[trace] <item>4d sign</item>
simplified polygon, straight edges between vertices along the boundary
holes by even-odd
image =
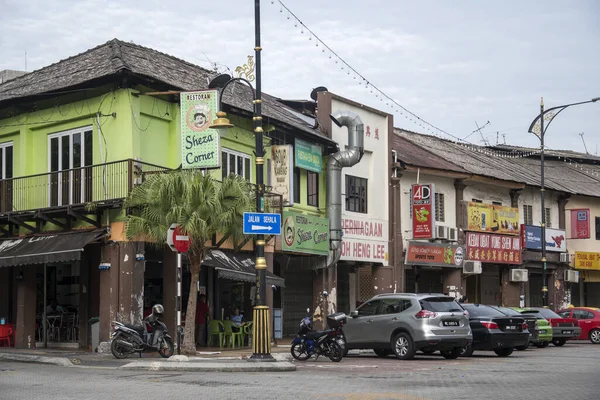
[[[412,197],[411,201],[412,213],[412,223],[413,239],[430,239],[434,238],[435,226],[435,219],[433,214],[432,214],[435,209],[434,184],[414,184],[412,187]]]
[[[181,133],[181,161],[183,169],[204,168],[220,168],[220,139],[218,131],[209,128],[217,111],[217,106],[218,92],[215,90],[205,90],[207,91],[189,92],[180,93],[181,113],[181,123],[180,127]]]

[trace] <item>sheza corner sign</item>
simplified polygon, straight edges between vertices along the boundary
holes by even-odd
[[[218,94],[217,90],[204,90],[206,91],[184,92],[180,93],[180,99],[181,111],[180,109],[181,121],[180,127],[181,135],[181,161],[183,169],[204,168],[220,168],[220,137],[218,131],[209,127],[216,115],[218,102]]]

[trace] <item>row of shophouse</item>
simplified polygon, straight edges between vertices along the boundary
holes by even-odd
[[[282,235],[270,237],[266,247],[268,304],[273,309],[275,338],[294,333],[308,306],[319,315],[334,311],[348,312],[377,293],[408,291],[445,293],[477,303],[541,306],[542,293],[540,179],[540,159],[534,150],[509,147],[477,147],[394,128],[393,116],[322,89],[313,91],[311,101],[285,100],[263,95],[266,156],[267,211],[282,213]],[[40,320],[44,307],[54,300],[73,311],[74,320],[58,325],[74,333],[57,337],[79,347],[92,348],[89,319],[99,317],[99,341],[108,341],[111,320],[139,323],[147,308],[162,302],[168,326],[174,328],[176,303],[176,256],[166,247],[160,251],[146,243],[127,240],[123,233],[123,199],[149,175],[181,168],[186,156],[186,141],[182,138],[181,119],[196,111],[181,108],[180,93],[206,90],[215,73],[155,50],[114,39],[96,48],[0,84],[0,289],[0,316],[15,324],[17,347],[33,347],[42,340]],[[600,158],[569,152],[549,152],[546,163],[547,272],[550,307],[600,304]],[[250,316],[255,295],[253,243],[222,243],[216,236],[212,255],[204,261],[197,292],[206,294],[213,317],[221,319],[235,306]],[[219,134],[218,164],[204,170],[218,178],[234,172],[254,182],[254,137],[252,131],[252,92],[243,85],[230,85],[223,93],[223,107],[236,127]],[[342,239],[339,262],[330,265],[330,220],[327,213],[335,199],[327,198],[327,159],[351,145],[362,147],[359,163],[342,169],[340,186]],[[341,111],[358,117],[351,128],[337,126],[329,116]],[[184,275],[184,305],[187,301],[189,276]]]

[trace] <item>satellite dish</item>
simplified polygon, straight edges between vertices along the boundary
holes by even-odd
[[[320,92],[327,92],[328,90],[327,88],[323,86],[319,86],[319,87],[313,89],[310,95],[311,98],[315,101],[317,101],[317,93]]]
[[[219,74],[210,81],[208,85],[209,89],[213,89],[219,87],[223,87],[227,82],[231,80],[231,76],[227,74]]]

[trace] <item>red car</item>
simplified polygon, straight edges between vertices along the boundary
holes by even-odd
[[[579,325],[581,328],[581,335],[576,339],[583,339],[581,340],[589,339],[594,344],[600,344],[600,309],[592,307],[575,307],[573,308],[563,309],[556,312],[564,318],[573,318],[577,320]]]

